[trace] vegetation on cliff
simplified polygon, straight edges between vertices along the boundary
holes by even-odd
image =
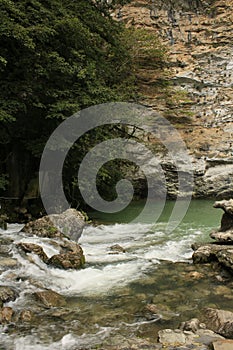
[[[0,6],[1,15],[0,34],[1,53],[0,60],[0,80],[1,84],[0,107],[0,188],[2,196],[19,198],[21,202],[32,186],[34,190],[30,193],[35,194],[36,181],[41,153],[47,140],[55,128],[64,120],[79,110],[97,104],[115,101],[137,101],[138,92],[143,66],[151,65],[157,75],[157,85],[161,87],[165,81],[164,76],[166,61],[166,51],[157,38],[142,30],[126,29],[123,23],[115,21],[110,14],[114,7],[130,1],[100,1],[82,0],[75,2],[56,0],[49,1],[33,0],[14,1],[2,0]],[[104,127],[90,133],[81,139],[74,147],[72,152],[68,157],[64,172],[67,193],[71,200],[77,195],[75,178],[80,161],[89,148],[110,135],[121,136],[124,131],[120,128]],[[108,164],[100,173],[99,183],[108,199],[108,190],[120,175],[117,171],[111,176],[112,164]]]

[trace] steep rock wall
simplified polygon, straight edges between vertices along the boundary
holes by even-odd
[[[169,50],[169,63],[171,75],[170,79],[178,91],[188,92],[190,100],[188,103],[190,123],[178,123],[179,131],[193,158],[195,181],[194,196],[199,197],[213,196],[220,198],[231,197],[233,193],[233,99],[233,1],[195,0],[176,1],[168,0],[141,1],[132,2],[115,13],[116,19],[123,21],[129,26],[144,28],[160,37],[161,41],[166,44]],[[142,87],[143,103],[164,115],[173,114],[177,117],[176,109],[170,109],[159,100],[150,87],[153,83],[153,71],[144,67],[143,73],[147,78],[147,84]],[[177,187],[174,183],[174,170],[171,163],[164,158],[163,162],[168,184],[168,194],[175,196]]]

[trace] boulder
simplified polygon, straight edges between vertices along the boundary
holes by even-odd
[[[165,329],[158,332],[159,338],[159,342],[163,344],[165,347],[170,345],[175,346],[175,349],[179,349],[178,345],[184,345],[186,346],[191,345],[193,350],[195,345],[199,343],[202,347],[202,349],[208,349],[202,346],[204,345],[208,346],[214,341],[219,339],[223,339],[221,336],[208,329],[198,329],[198,330],[194,332],[190,331],[183,331],[179,329],[171,330],[173,329]],[[186,347],[184,348],[181,347],[181,349],[187,349]]]
[[[2,307],[4,308],[0,309],[0,324],[9,323],[11,322],[13,314],[14,313],[12,308],[10,307]]]
[[[80,269],[85,263],[85,258],[82,250],[80,246],[80,254],[75,253],[71,252],[53,255],[48,261],[48,265],[52,266],[53,267],[64,269]]]
[[[13,268],[17,266],[18,264],[18,263],[17,259],[6,257],[0,257],[0,268],[5,270],[6,269]]]
[[[29,310],[22,310],[19,315],[19,320],[23,322],[30,322],[32,319],[33,315],[31,311]]]
[[[224,251],[229,249],[229,247],[228,245],[208,244],[203,244],[205,245],[200,245],[198,246],[192,245],[192,249],[196,249],[192,256],[193,262],[196,263],[208,263],[214,261],[218,261],[218,254],[220,251]]]
[[[66,305],[66,302],[64,297],[57,293],[51,290],[47,290],[43,291],[35,292],[34,294],[37,300],[39,301],[45,306],[49,308],[52,307],[61,307]]]
[[[233,216],[233,199],[228,200],[216,201],[214,204],[214,208],[219,208],[223,209],[225,213],[226,213]]]
[[[18,293],[15,290],[8,286],[0,286],[0,299],[3,303],[11,301],[13,301],[18,297]]]
[[[153,319],[171,320],[173,317],[177,317],[179,315],[176,313],[171,311],[167,306],[159,304],[160,305],[152,304],[147,304],[144,309],[144,311],[146,318],[150,320]]]
[[[233,313],[229,311],[210,308],[205,309],[205,323],[207,324],[208,328],[217,333],[227,338],[233,338]]]
[[[71,208],[60,214],[56,214],[45,216],[39,219],[30,222],[26,224],[22,230],[23,232],[42,237],[57,238],[55,237],[61,238],[67,236],[73,240],[78,241],[82,233],[83,228],[86,224],[85,220],[85,216],[80,212]]]
[[[47,263],[48,259],[48,258],[44,251],[42,247],[36,244],[30,243],[26,243],[20,242],[22,243],[17,244],[17,248],[18,247],[24,251],[26,253],[33,253],[39,256],[43,262]]]

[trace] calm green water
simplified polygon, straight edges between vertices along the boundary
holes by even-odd
[[[183,223],[191,223],[193,228],[196,224],[197,228],[201,225],[211,227],[219,226],[222,214],[222,210],[213,208],[214,200],[192,200],[187,208],[187,212],[183,219]],[[124,210],[118,213],[111,214],[100,212],[93,212],[91,211],[88,213],[91,219],[99,221],[103,223],[127,223],[134,220],[141,211],[145,205],[145,201],[141,200],[133,203]],[[166,203],[159,218],[158,218],[157,222],[167,222],[169,219],[175,204],[175,201],[166,201]],[[145,222],[152,223],[154,222],[154,213],[161,210],[160,202],[151,200],[150,205],[150,209],[148,212],[147,217],[144,218]]]

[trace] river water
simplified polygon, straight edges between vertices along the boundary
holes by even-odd
[[[192,253],[190,246],[193,242],[210,241],[209,234],[212,229],[219,226],[222,212],[212,208],[214,201],[204,200],[197,200],[192,202],[186,215],[181,224],[172,232],[168,234],[165,228],[174,203],[168,202],[158,222],[132,223],[131,219],[142,205],[137,203],[122,214],[104,215],[89,213],[90,217],[98,221],[100,225],[92,225],[85,229],[80,240],[86,259],[85,268],[77,271],[48,268],[37,256],[33,256],[33,262],[23,258],[12,243],[12,255],[19,261],[19,265],[9,271],[3,271],[0,276],[2,285],[11,285],[19,291],[19,297],[13,302],[7,303],[16,311],[30,309],[34,316],[30,323],[17,323],[1,327],[0,349],[15,350],[54,350],[61,349],[66,350],[98,348],[102,344],[111,346],[131,337],[140,337],[155,341],[159,329],[179,326],[180,322],[200,315],[203,307],[210,306],[233,309],[233,302],[229,289],[224,290],[208,266],[193,266],[191,259]],[[0,231],[1,236],[13,239],[15,243],[22,242],[32,242],[41,245],[49,257],[58,252],[57,248],[50,244],[50,240],[36,237],[28,237],[18,231],[23,227],[17,224],[11,224],[6,232]],[[44,288],[51,289],[66,297],[67,305],[62,308],[42,308],[33,297],[33,293]],[[145,310],[146,304],[156,304],[161,311],[154,315]],[[109,248],[117,243],[126,250],[117,254]],[[195,271],[199,272],[199,277],[195,279]]]

